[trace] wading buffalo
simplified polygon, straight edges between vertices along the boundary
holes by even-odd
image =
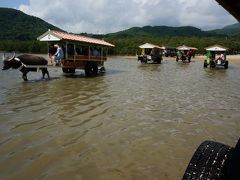
[[[49,79],[49,73],[46,67],[43,66],[46,66],[48,63],[48,61],[42,57],[31,55],[21,55],[17,57],[16,58],[14,53],[14,56],[11,58],[7,58],[3,57],[3,66],[2,70],[6,70],[11,68],[15,69],[19,69],[23,74],[22,77],[25,81],[29,80],[27,78],[27,73],[31,71],[35,71],[36,72],[39,68],[42,72],[43,79],[45,76],[46,73]],[[30,67],[32,66],[37,66],[35,67]],[[40,67],[37,67],[38,66]]]

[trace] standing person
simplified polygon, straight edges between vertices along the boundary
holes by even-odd
[[[188,51],[187,51],[186,55],[188,59],[189,63],[191,60],[191,55],[192,57],[191,50],[190,50]]]
[[[54,45],[53,45],[49,46],[49,48],[48,54],[50,61],[50,65],[54,65],[54,57],[53,56],[56,52],[55,47],[54,49]]]
[[[61,47],[57,44],[55,44],[54,47],[55,48],[57,49],[56,53],[53,55],[54,61],[56,66],[60,65],[60,61],[64,58],[64,53]]]

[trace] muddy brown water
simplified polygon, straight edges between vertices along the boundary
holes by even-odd
[[[202,62],[193,62],[189,64],[177,63],[173,61],[165,61],[160,65],[143,65],[134,60],[121,57],[110,57],[106,63],[107,73],[93,78],[85,78],[83,72],[79,71],[73,76],[64,76],[60,69],[50,69],[51,80],[41,80],[41,73],[29,73],[30,82],[23,82],[20,72],[16,70],[0,71],[0,179],[55,179],[110,180],[173,180],[181,179],[190,159],[199,144],[205,140],[211,140],[234,146],[239,137],[240,127],[240,66],[231,64],[228,70],[220,69],[216,70],[202,69]]]

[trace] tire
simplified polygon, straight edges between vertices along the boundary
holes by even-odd
[[[227,60],[224,65],[224,68],[227,69],[228,69],[228,64],[229,64]]]
[[[206,61],[205,60],[203,67],[206,68],[207,68],[208,65]]]
[[[97,76],[98,72],[98,68],[97,63],[91,62],[92,63],[87,63],[85,67],[85,76]]]
[[[227,176],[226,167],[228,163],[228,160],[232,153],[233,149],[230,147],[226,145],[220,143],[209,141],[204,141],[198,148],[194,154],[187,168],[183,177],[183,180],[207,179],[214,179],[223,180]]]
[[[75,73],[75,68],[62,68],[62,71],[65,73]]]
[[[230,180],[239,180],[240,178],[240,174],[239,170],[240,164],[240,140],[239,138],[238,142],[235,147],[233,151],[232,155],[229,160],[229,162],[227,168],[227,174],[228,174],[227,178]]]

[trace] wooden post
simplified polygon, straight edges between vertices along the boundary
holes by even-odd
[[[101,61],[103,61],[103,47],[101,47]]]
[[[67,51],[68,47],[68,43],[66,41],[66,46],[65,50],[66,54],[65,57],[66,55],[66,59],[68,59],[68,52]]]
[[[74,42],[74,62],[75,64],[75,60],[76,48],[76,44]]]
[[[90,52],[90,47],[89,45],[89,49],[88,52],[89,50],[88,55],[88,61],[90,61],[90,56],[91,50]]]

